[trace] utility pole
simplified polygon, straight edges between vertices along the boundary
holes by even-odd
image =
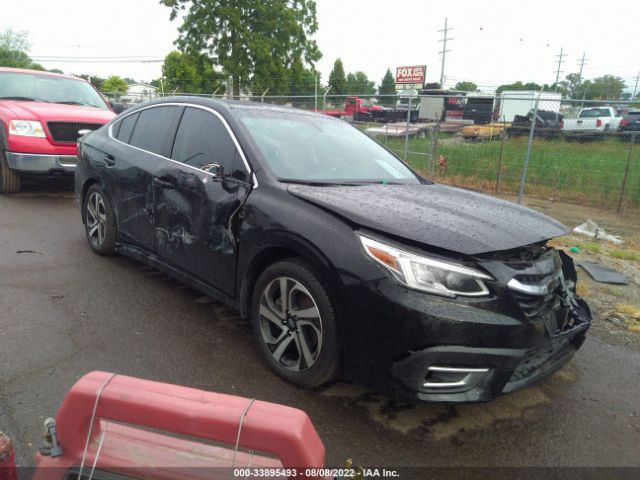
[[[583,80],[582,79],[584,66],[585,64],[589,59],[585,58],[586,53],[583,53],[581,60],[578,61],[579,69],[579,81]]]
[[[563,62],[564,64],[564,57],[568,55],[563,53],[563,47],[561,47],[560,54],[555,56],[558,58],[558,66],[556,72],[555,89],[556,93],[558,89],[558,85],[560,74],[564,72],[562,71],[561,70],[561,66]]]
[[[448,37],[448,32],[454,28],[448,28],[448,20],[446,17],[445,19],[444,29],[437,31],[443,33],[443,38],[438,41],[443,43],[443,47],[440,53],[442,56],[441,70],[440,83],[440,87],[444,89],[444,82],[445,74],[444,76],[445,68],[445,63],[446,53],[452,51],[447,49],[447,42],[454,39]]]
[[[636,95],[637,90],[639,81],[640,79],[640,71],[639,71],[635,79],[635,84],[633,92],[631,99],[631,101],[633,101]]]

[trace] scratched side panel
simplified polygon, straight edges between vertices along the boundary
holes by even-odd
[[[164,258],[225,293],[233,296],[234,290],[237,243],[234,231],[237,221],[236,214],[247,193],[246,187],[240,186],[236,183],[217,180],[210,175],[184,166],[174,164],[171,168],[164,168],[156,172],[158,176],[175,185],[173,189],[164,189],[154,185],[155,205],[155,224],[154,235],[156,252]]]

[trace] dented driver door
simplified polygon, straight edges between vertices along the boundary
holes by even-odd
[[[172,159],[156,171],[153,179],[155,251],[167,261],[227,294],[233,294],[234,287],[237,244],[233,232],[233,216],[236,215],[247,192],[246,188],[232,178],[236,153],[236,147],[221,120],[212,113],[202,109],[187,107],[179,125],[172,152]],[[220,166],[216,175],[214,166]]]

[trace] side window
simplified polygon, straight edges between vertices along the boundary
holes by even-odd
[[[171,149],[171,143],[174,137],[176,128],[179,121],[183,108],[178,106],[160,106],[146,109],[141,112],[137,121],[131,137],[130,144],[143,150],[168,157]]]
[[[115,138],[125,143],[129,143],[133,130],[139,115],[139,112],[128,116],[118,122],[114,125],[114,129]]]
[[[191,166],[199,168],[214,163],[220,164],[224,169],[225,174],[230,175],[233,169],[236,147],[226,128],[218,117],[207,111],[195,108],[187,107],[181,121],[176,135],[171,158]]]

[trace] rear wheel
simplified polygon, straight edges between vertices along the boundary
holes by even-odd
[[[338,374],[340,363],[339,337],[334,309],[326,289],[311,268],[299,260],[293,259],[276,263],[265,270],[258,280],[254,289],[252,305],[252,324],[258,348],[267,362],[280,376],[293,383],[307,387],[318,386],[335,379]]]
[[[95,184],[90,187],[85,196],[83,208],[85,229],[86,234],[89,244],[94,251],[101,255],[112,255],[115,251],[115,242],[117,234],[117,228],[114,213],[104,192],[99,185]]]
[[[20,191],[20,173],[10,168],[5,156],[4,152],[0,149],[0,194],[16,193]]]

